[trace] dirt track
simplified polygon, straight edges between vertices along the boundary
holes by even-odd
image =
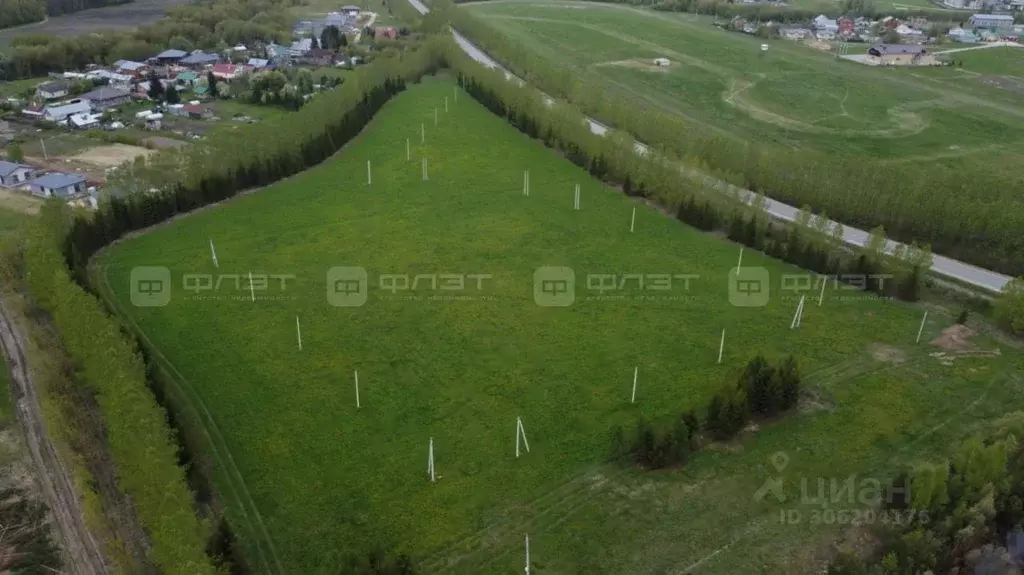
[[[64,572],[76,574],[104,574],[108,572],[98,544],[86,528],[80,504],[75,494],[70,471],[61,461],[47,435],[41,417],[41,406],[29,372],[24,352],[26,345],[23,337],[11,320],[6,301],[0,298],[0,344],[6,357],[12,373],[12,393],[18,418],[22,426],[35,471],[35,475],[53,518],[60,545],[64,553]]]

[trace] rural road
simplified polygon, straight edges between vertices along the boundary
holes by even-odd
[[[0,350],[5,355],[11,370],[12,381],[11,390],[19,420],[23,428],[26,441],[35,469],[35,476],[45,498],[56,527],[56,532],[63,554],[65,573],[76,575],[100,575],[108,573],[100,547],[86,526],[83,512],[75,491],[71,470],[65,466],[48,436],[42,418],[42,407],[29,371],[25,353],[26,343],[7,307],[8,302],[0,301]]]
[[[956,280],[994,294],[999,293],[1012,278],[1008,276],[933,253],[932,273],[947,278]],[[456,30],[452,29],[453,37],[459,45],[471,58],[485,66],[502,70],[508,79],[514,79],[521,84],[525,83],[492,59],[469,41]],[[799,210],[787,204],[765,197],[765,209],[772,217],[791,222],[796,220]],[[840,224],[843,230],[843,239],[846,244],[856,247],[864,246],[868,241],[869,233],[859,229]],[[753,192],[733,186],[724,182],[719,182],[718,187],[723,191],[735,194],[749,204],[757,197]],[[587,117],[592,133],[603,135],[609,131],[608,127],[595,120]],[[430,11],[420,0],[409,0],[410,4],[422,15]],[[899,242],[887,241],[886,249],[891,252],[903,246]],[[642,155],[650,151],[646,145],[636,142],[637,152]],[[553,98],[544,94],[549,104],[554,102]]]
[[[935,52],[932,53],[936,55],[941,55],[961,52],[985,49],[1001,47],[1024,47],[1024,45],[1014,42],[999,41],[986,44],[970,46],[969,47],[952,49]]]

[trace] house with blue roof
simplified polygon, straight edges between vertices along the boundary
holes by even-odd
[[[169,49],[162,52],[155,57],[162,64],[176,63],[186,57],[188,53],[184,51],[175,49]]]
[[[51,172],[38,177],[28,182],[31,193],[38,196],[47,198],[52,197],[67,198],[81,192],[86,190],[86,182],[84,176],[77,174],[65,174],[57,172]]]
[[[202,68],[209,65],[213,65],[218,63],[220,59],[219,55],[205,53],[201,51],[197,50],[180,60],[180,64],[193,68]]]
[[[33,178],[35,171],[33,167],[17,163],[5,161],[0,161],[0,186],[11,188],[19,187],[29,180]]]

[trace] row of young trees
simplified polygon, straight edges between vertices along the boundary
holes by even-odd
[[[1016,412],[1002,419],[988,436],[974,436],[956,447],[951,458],[936,464],[921,464],[903,474],[892,484],[910,496],[889,490],[882,505],[889,509],[913,511],[901,514],[908,520],[900,523],[891,523],[879,532],[881,549],[866,560],[853,552],[845,551],[828,567],[828,575],[858,575],[900,573],[976,573],[1007,574],[1019,572],[1020,544],[1024,537],[1024,445],[1019,438],[1024,436],[1024,413]]]
[[[535,89],[505,80],[503,73],[484,69],[460,53],[454,52],[448,58],[460,72],[460,80],[467,91],[492,111],[529,136],[543,140],[545,144],[562,152],[570,161],[589,170],[592,175],[614,185],[621,185],[624,193],[649,199],[673,211],[681,221],[703,230],[724,230],[735,241],[821,274],[843,279],[853,287],[909,301],[918,300],[925,272],[932,262],[929,249],[912,245],[893,253],[886,250],[885,230],[876,228],[867,244],[853,253],[843,246],[842,226],[829,224],[825,214],[813,215],[805,208],[795,223],[786,226],[774,225],[764,210],[763,196],[750,204],[729,193],[722,193],[718,184],[679,169],[680,159],[667,150],[657,154],[637,155],[634,140],[624,133],[614,131],[609,137],[594,135],[577,109],[561,104],[548,105]]]
[[[842,222],[868,230],[881,226],[897,240],[930,245],[935,251],[1011,275],[1024,275],[1024,237],[1015,231],[1024,228],[1024,203],[1012,191],[1024,186],[1024,177],[1011,171],[964,165],[954,169],[936,165],[894,164],[744,141],[712,134],[637,99],[620,98],[592,71],[566,69],[537,55],[529,46],[512,40],[467,10],[455,9],[449,0],[436,0],[428,17],[448,22],[526,81],[555,97],[570,102],[606,124],[630,134],[682,164],[728,182],[794,205],[809,206]]]
[[[694,411],[684,412],[676,418],[672,426],[661,433],[657,432],[648,421],[641,417],[637,423],[635,433],[627,440],[622,426],[613,427],[612,435],[611,460],[619,462],[631,460],[651,470],[684,464],[690,453],[700,448],[701,431],[707,432],[711,439],[727,440],[739,433],[751,418],[761,419],[774,417],[795,407],[799,398],[801,379],[796,360],[790,355],[776,367],[759,354],[749,362],[736,385],[726,386],[712,397],[707,407],[703,424]]]
[[[315,100],[294,115],[253,125],[197,143],[183,150],[155,153],[154,170],[140,173],[134,192],[123,198],[108,199],[92,216],[71,217],[67,207],[59,202],[48,204],[29,238],[24,258],[28,291],[41,309],[50,315],[65,347],[78,366],[80,380],[96,391],[120,487],[130,498],[152,545],[148,559],[163,573],[211,573],[229,568],[236,572],[245,562],[242,557],[223,558],[235,544],[223,520],[213,534],[193,513],[193,504],[166,415],[150,390],[161,386],[139,352],[139,345],[104,311],[99,299],[90,295],[86,267],[89,255],[129,231],[140,229],[193,209],[231,197],[242,190],[269,184],[323,161],[354,137],[392,96],[404,90],[406,84],[438,69],[442,52],[435,43],[406,52],[401,59],[383,57],[357,70],[353,80]],[[412,573],[409,558],[373,552],[350,553],[353,573]]]

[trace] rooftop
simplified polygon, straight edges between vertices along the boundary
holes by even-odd
[[[4,161],[0,160],[0,177],[5,177],[10,175],[16,170],[20,168],[31,169],[30,167],[21,164]]]
[[[155,56],[159,59],[184,58],[188,54],[184,51],[175,49],[168,49]]]
[[[35,179],[30,182],[33,185],[48,188],[62,188],[84,182],[85,178],[78,174],[65,174],[56,172],[46,174]]]
[[[101,101],[114,99],[124,97],[129,95],[129,92],[124,90],[107,86],[102,86],[83,95],[80,98],[84,100]]]

